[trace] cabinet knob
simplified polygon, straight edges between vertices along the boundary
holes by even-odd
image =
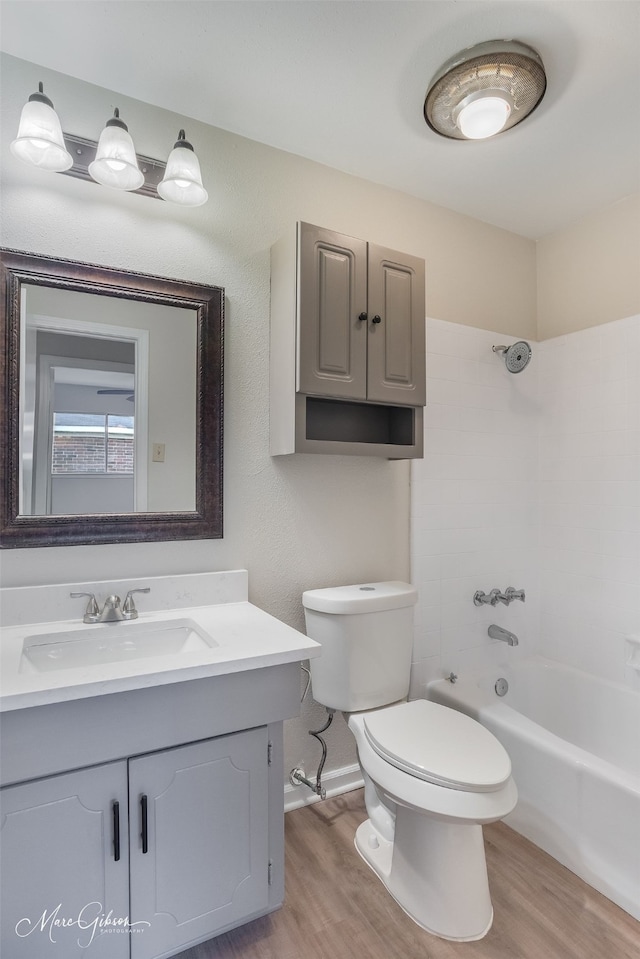
[[[373,315],[372,322],[373,324],[377,324],[381,323],[381,318],[379,315],[375,315],[374,317]]]
[[[358,317],[359,321],[363,322],[367,321],[369,315],[365,312],[361,312]]]

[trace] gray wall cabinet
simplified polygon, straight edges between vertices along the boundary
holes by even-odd
[[[425,403],[425,279],[424,260],[305,223],[298,223],[296,231],[273,246],[271,260],[271,453],[314,452],[363,454],[400,458],[422,456],[422,407]]]

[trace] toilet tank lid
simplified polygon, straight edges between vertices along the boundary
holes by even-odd
[[[417,590],[409,584],[398,581],[370,583],[310,590],[304,592],[302,598],[303,606],[308,609],[333,614],[357,614],[402,608],[415,605],[418,597]]]

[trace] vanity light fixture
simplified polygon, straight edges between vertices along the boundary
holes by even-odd
[[[126,191],[138,190],[144,182],[144,177],[138,165],[133,141],[126,125],[120,118],[118,108],[115,108],[113,117],[108,120],[99,138],[95,159],[88,166],[88,172],[95,181],[106,186]]]
[[[17,137],[10,145],[11,153],[22,161],[51,172],[65,172],[73,165],[73,159],[66,147],[60,121],[51,101],[43,92],[43,83],[40,81],[38,92],[32,94],[22,109]]]
[[[519,41],[496,40],[478,44],[456,55],[446,62],[432,80],[424,104],[424,119],[434,132],[451,139],[486,139],[513,127],[531,114],[543,98],[546,88],[546,77],[542,59],[534,49]]]
[[[185,131],[181,131],[167,162],[137,154],[127,127],[116,108],[113,116],[107,122],[97,142],[63,132],[59,119],[50,100],[44,93],[40,82],[38,92],[31,95],[21,114],[18,136],[11,144],[11,151],[19,160],[44,170],[62,173],[120,190],[133,192],[185,206],[200,206],[207,201],[208,195],[203,185],[199,162],[192,145],[186,140]]]
[[[199,206],[205,204],[209,196],[203,186],[199,162],[191,143],[186,140],[185,131],[181,129],[167,162],[164,178],[158,186],[158,192],[163,199],[188,206]]]

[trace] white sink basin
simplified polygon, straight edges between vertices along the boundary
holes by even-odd
[[[121,623],[97,625],[84,630],[60,631],[29,636],[24,639],[20,664],[20,672],[45,672],[76,667],[83,667],[170,655],[180,655],[212,648],[219,645],[210,636],[190,619],[152,623]]]

